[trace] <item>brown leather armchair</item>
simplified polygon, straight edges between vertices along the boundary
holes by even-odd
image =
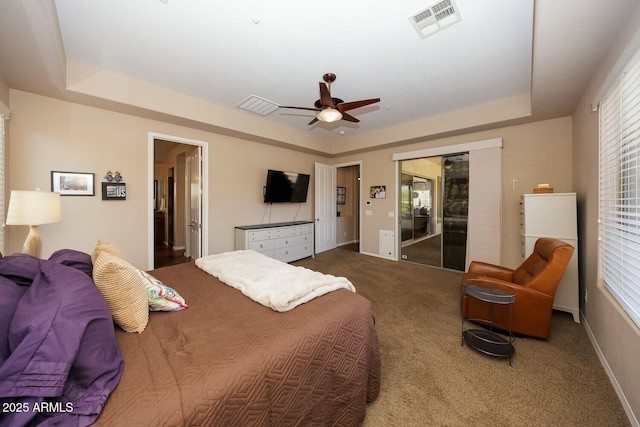
[[[512,305],[512,318],[511,329],[514,333],[547,339],[550,334],[552,308],[556,289],[572,256],[574,248],[561,240],[549,238],[541,238],[536,241],[532,254],[515,270],[483,262],[473,261],[462,278],[462,285],[469,284],[498,287],[515,294],[515,301]],[[508,325],[509,307],[505,305],[490,305],[461,293],[461,312],[464,319],[491,319],[505,330]],[[478,324],[483,320],[476,320]]]

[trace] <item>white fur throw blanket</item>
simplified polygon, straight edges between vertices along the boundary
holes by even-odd
[[[222,282],[240,291],[253,300],[278,312],[285,312],[326,293],[343,288],[355,292],[355,288],[351,282],[343,277],[337,277],[310,270],[303,267],[295,266],[271,258],[252,250],[240,250],[206,256],[196,260],[196,264],[199,268],[217,278]]]

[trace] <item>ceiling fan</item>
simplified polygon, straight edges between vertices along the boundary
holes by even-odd
[[[332,73],[326,73],[323,76],[324,83],[319,81],[320,99],[315,101],[315,108],[309,107],[279,106],[280,108],[299,109],[304,110],[317,111],[316,117],[308,123],[311,125],[319,121],[330,122],[334,122],[340,119],[356,123],[360,120],[347,113],[347,111],[379,102],[380,98],[369,99],[350,102],[345,102],[339,98],[332,97],[330,91],[331,83],[336,80],[336,75]]]

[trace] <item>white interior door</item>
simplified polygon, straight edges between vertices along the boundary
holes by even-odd
[[[201,147],[196,147],[187,158],[187,189],[188,205],[187,240],[188,256],[195,260],[202,256],[202,164]]]
[[[336,208],[336,167],[322,164],[316,162],[315,170],[315,253],[319,253],[328,250],[333,249],[337,247],[336,228],[337,223]]]

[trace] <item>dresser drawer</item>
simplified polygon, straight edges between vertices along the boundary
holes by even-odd
[[[308,224],[304,225],[298,226],[296,228],[296,234],[299,235],[303,235],[307,234],[311,235],[313,230],[313,224]]]
[[[262,252],[275,249],[274,248],[274,240],[265,240],[261,241],[249,241],[247,249],[254,250],[260,252]]]
[[[275,249],[289,247],[293,246],[297,244],[297,240],[296,236],[292,236],[290,237],[286,237],[278,238],[273,240]]]
[[[299,259],[309,257],[313,255],[313,247],[311,242],[307,243],[309,244],[303,244],[298,246],[297,249],[297,259]]]
[[[290,262],[299,258],[297,255],[296,246],[290,246],[292,247],[287,247],[274,250],[274,258],[284,262]]]
[[[295,227],[278,227],[273,229],[274,234],[274,238],[278,239],[276,238],[290,237],[295,235]]]
[[[261,230],[257,231],[251,231],[247,232],[247,239],[249,242],[256,241],[269,240],[273,238],[273,232],[270,230]]]
[[[297,244],[305,244],[309,243],[310,244],[312,240],[312,235],[310,234],[305,234],[297,236]]]

